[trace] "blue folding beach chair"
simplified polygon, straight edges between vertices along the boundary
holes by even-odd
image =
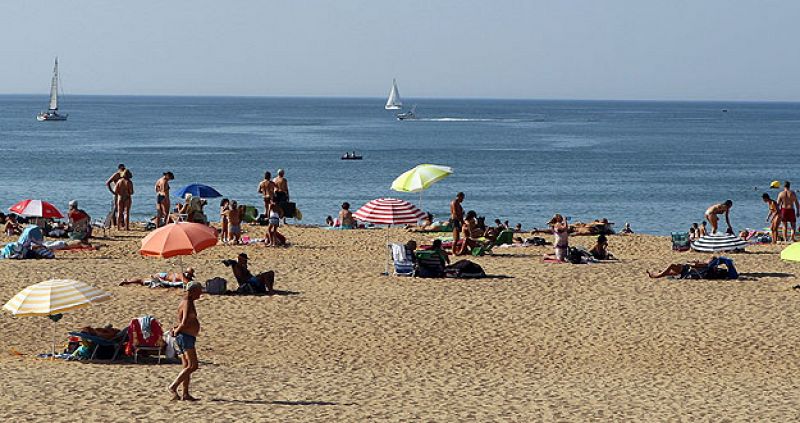
[[[68,332],[69,335],[78,337],[84,340],[91,342],[94,346],[90,359],[94,360],[96,356],[97,352],[100,347],[109,347],[114,348],[114,352],[111,361],[115,361],[128,337],[127,335],[128,331],[126,327],[125,329],[119,331],[117,335],[112,339],[108,339],[86,333],[87,332]]]

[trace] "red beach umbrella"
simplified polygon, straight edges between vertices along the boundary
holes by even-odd
[[[402,224],[416,224],[425,214],[415,206],[407,201],[390,198],[380,198],[371,201],[363,206],[353,214],[353,218],[363,221],[375,224],[395,225]],[[388,275],[388,262],[385,262],[385,268],[384,275]],[[386,232],[386,242],[388,247],[388,229]]]
[[[47,201],[26,199],[15,204],[9,208],[9,211],[16,214],[27,217],[35,217],[59,219],[64,217],[63,215],[55,206],[48,202]]]
[[[407,201],[391,198],[380,198],[368,202],[353,214],[353,218],[366,222],[377,224],[395,225],[400,224],[414,224],[424,217],[424,213],[415,206]]]
[[[217,245],[217,231],[212,227],[197,223],[180,222],[167,225],[155,230],[142,239],[142,246],[140,249],[140,255],[165,258],[183,255],[190,255],[211,247]]]

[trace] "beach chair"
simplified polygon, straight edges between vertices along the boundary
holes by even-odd
[[[158,356],[158,364],[160,364],[162,356],[166,351],[166,346],[163,340],[163,331],[159,321],[152,316],[143,316],[131,321],[128,327],[128,341],[125,351],[126,355],[134,357],[134,362],[138,364],[138,357],[140,352],[153,353]],[[149,326],[149,332],[145,333],[146,326]]]
[[[414,276],[414,264],[412,258],[408,255],[404,245],[395,243],[391,243],[388,247],[390,250],[393,262],[394,269],[393,276]]]
[[[444,277],[444,264],[439,256],[432,251],[423,250],[419,250],[414,252],[416,260],[415,267],[415,272],[414,276],[418,277],[433,278]]]
[[[479,245],[472,248],[471,253],[474,257],[481,256],[487,254],[491,254],[493,248],[496,243],[487,242],[483,242],[483,243]]]
[[[507,244],[513,244],[513,240],[514,232],[513,230],[502,230],[498,235],[494,243],[496,246]]]
[[[122,349],[128,337],[127,332],[127,327],[117,333],[115,337],[111,339],[104,338],[84,332],[68,332],[69,335],[81,338],[81,339],[89,342],[94,345],[90,359],[95,360],[98,350],[102,347],[109,347],[114,348],[114,352],[110,361],[114,361],[117,357]]]
[[[690,250],[689,236],[688,232],[671,232],[672,246],[673,251],[686,251]]]

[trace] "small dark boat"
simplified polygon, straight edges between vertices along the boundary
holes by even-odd
[[[361,160],[364,158],[360,155],[358,155],[354,152],[351,153],[349,152],[341,156],[341,160]]]

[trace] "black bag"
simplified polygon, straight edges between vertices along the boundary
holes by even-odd
[[[567,257],[567,262],[574,264],[582,264],[584,257],[589,255],[586,252],[574,247],[569,247]]]
[[[296,203],[287,201],[285,202],[280,202],[278,205],[281,209],[283,213],[283,217],[286,218],[294,218],[294,216],[296,212]]]
[[[445,277],[454,278],[482,278],[487,276],[481,266],[469,260],[461,260],[457,262],[445,267]]]

